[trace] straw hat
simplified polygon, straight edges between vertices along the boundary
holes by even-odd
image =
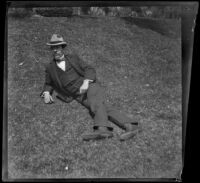
[[[49,43],[46,44],[49,46],[63,45],[65,47],[67,45],[65,41],[64,42],[63,37],[57,34],[53,34]]]

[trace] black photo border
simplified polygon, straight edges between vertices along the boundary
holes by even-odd
[[[8,149],[7,140],[7,113],[8,113],[7,109],[8,103],[7,96],[7,80],[8,76],[7,59],[7,30],[8,32],[7,23],[7,11],[9,7],[23,7],[27,8],[32,7],[76,7],[91,6],[95,7],[118,6],[181,6],[181,29],[182,51],[182,162],[183,166],[182,179],[186,178],[185,174],[186,174],[189,168],[185,166],[189,164],[184,160],[190,160],[187,155],[191,155],[191,151],[186,149],[190,145],[191,135],[191,131],[188,131],[191,129],[192,117],[192,95],[195,90],[191,86],[196,84],[190,79],[194,79],[197,77],[194,73],[197,66],[197,62],[199,58],[198,48],[194,46],[198,43],[197,26],[197,14],[199,5],[197,1],[134,1],[7,1],[5,5],[4,14],[5,12],[4,43],[4,48],[3,83],[3,106],[2,141],[2,181],[28,182],[36,182],[40,181],[49,182],[67,182],[75,181],[98,182],[104,181],[109,182],[119,182],[123,181],[132,182],[172,182],[177,182],[183,181],[178,179],[132,179],[129,178],[125,179],[117,178],[101,179],[103,178],[95,179],[52,179],[8,179],[8,166],[7,147]]]

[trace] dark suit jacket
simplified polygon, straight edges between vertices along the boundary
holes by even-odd
[[[45,73],[45,81],[43,89],[41,93],[41,94],[45,91],[49,91],[51,95],[53,92],[53,90],[55,90],[61,95],[67,97],[73,96],[73,94],[68,92],[65,90],[64,89],[58,77],[58,75],[56,69],[56,64],[55,60],[53,60],[46,66]],[[84,62],[76,55],[65,55],[65,57],[69,62],[74,69],[75,69],[78,74],[86,79],[88,79],[96,81],[96,73],[95,69]]]

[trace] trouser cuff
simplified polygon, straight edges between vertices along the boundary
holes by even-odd
[[[109,129],[107,130],[113,131],[113,127],[106,125],[94,125],[93,127],[94,131],[96,129],[98,129],[98,127],[107,127]]]

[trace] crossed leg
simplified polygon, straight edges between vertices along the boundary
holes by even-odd
[[[94,118],[94,128],[99,127],[97,126],[109,127],[107,128],[111,130],[113,129],[108,121],[108,120],[112,122],[118,126],[123,129],[126,129],[126,124],[129,124],[134,122],[133,119],[130,118],[125,114],[108,106],[105,99],[105,94],[103,88],[97,83],[92,83],[90,85],[86,95],[82,96],[76,98],[77,101],[87,108],[88,108]]]

